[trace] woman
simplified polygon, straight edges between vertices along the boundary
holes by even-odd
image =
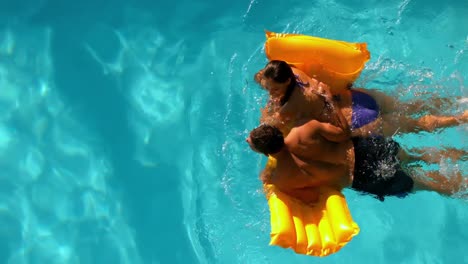
[[[273,122],[277,125],[288,128],[303,124],[312,118],[322,122],[330,122],[341,127],[340,123],[345,123],[351,126],[353,136],[366,136],[372,134],[378,134],[386,136],[392,136],[397,132],[407,133],[421,131],[432,131],[438,128],[454,126],[468,121],[468,110],[458,116],[444,116],[428,115],[418,118],[409,117],[417,110],[422,110],[423,103],[418,102],[407,104],[401,103],[389,96],[377,91],[358,89],[347,89],[338,94],[332,95],[327,85],[307,76],[304,72],[290,66],[284,61],[273,60],[255,75],[255,80],[270,93],[270,99],[262,114],[262,122]],[[443,99],[435,99],[437,103],[443,102]],[[415,111],[412,113],[402,113],[406,111]]]
[[[286,134],[293,127],[299,126],[311,120],[316,120],[322,122],[330,123],[348,131],[349,126],[347,121],[341,111],[337,111],[338,107],[329,90],[328,86],[313,79],[308,77],[297,69],[291,68],[288,64],[283,61],[271,61],[265,68],[257,73],[255,77],[256,81],[269,92],[270,96],[269,100],[262,114],[261,121],[269,123],[278,127]]]

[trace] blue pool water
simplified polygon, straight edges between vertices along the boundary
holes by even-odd
[[[402,99],[426,98],[433,94],[446,97],[467,96],[468,56],[468,2],[464,0],[442,1],[403,0],[377,1],[324,0],[312,1],[148,1],[105,0],[101,1],[22,0],[14,1],[0,1],[0,263],[120,263],[124,264],[191,263],[467,263],[466,246],[468,239],[468,203],[464,199],[443,197],[433,192],[420,192],[403,199],[389,198],[384,203],[349,190],[345,191],[354,220],[361,226],[361,233],[337,254],[321,259],[297,255],[290,250],[269,246],[269,213],[258,176],[266,160],[250,151],[244,140],[249,130],[257,126],[260,108],[267,97],[252,81],[253,74],[267,62],[262,49],[265,29],[280,32],[294,32],[355,42],[367,42],[372,58],[357,83],[365,88],[378,88]],[[396,138],[406,146],[452,146],[467,150],[467,125],[432,134],[400,135]],[[449,177],[456,170],[467,171],[466,161],[455,166],[443,160],[438,168]],[[467,104],[443,110],[455,112],[465,109]]]

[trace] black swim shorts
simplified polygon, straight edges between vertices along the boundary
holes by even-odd
[[[355,163],[354,178],[352,188],[356,190],[375,195],[377,199],[384,200],[384,196],[404,196],[413,189],[414,181],[402,169],[399,161],[397,155],[400,148],[399,144],[391,138],[386,138],[379,136],[365,137],[367,138],[359,137],[353,138],[355,154]]]

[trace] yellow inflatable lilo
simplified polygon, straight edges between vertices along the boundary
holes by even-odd
[[[271,231],[271,239],[270,244],[293,249],[296,253],[323,257],[336,252],[349,242],[353,237],[359,233],[359,228],[352,218],[343,194],[337,190],[327,189],[322,190],[319,202],[313,206],[307,205],[291,197],[277,189],[274,185],[266,184],[264,187],[270,211]],[[285,34],[266,32],[265,52],[268,60],[283,60],[301,70],[309,76],[329,85],[334,92],[344,89],[358,78],[370,56],[365,43],[351,43],[296,34]],[[266,169],[273,170],[276,166],[276,160],[270,156]]]
[[[329,255],[338,251],[356,235],[359,233],[359,227],[353,220],[350,213],[344,196],[338,191],[324,188],[321,192],[319,202],[312,205],[307,205],[291,197],[277,189],[274,185],[270,184],[264,185],[270,211],[271,233],[270,245],[280,246],[284,248],[292,248],[296,253],[322,257]],[[266,169],[274,169],[277,160],[270,156]]]
[[[265,51],[266,55],[269,60],[283,60],[301,70],[309,76],[318,80],[330,86],[333,91],[337,91],[344,89],[358,78],[366,63],[371,58],[366,43],[351,43],[297,34],[289,34],[275,33],[267,31],[266,34]]]

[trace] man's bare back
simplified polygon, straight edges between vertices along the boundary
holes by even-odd
[[[272,170],[267,168],[262,174],[262,180],[266,183],[274,184],[282,191],[307,203],[314,202],[319,192],[313,190],[325,186],[341,189],[350,185],[354,168],[354,154],[353,145],[349,138],[349,133],[333,125],[312,120],[301,126],[293,128],[284,141],[284,147],[278,152],[270,155],[277,159],[277,167]]]

